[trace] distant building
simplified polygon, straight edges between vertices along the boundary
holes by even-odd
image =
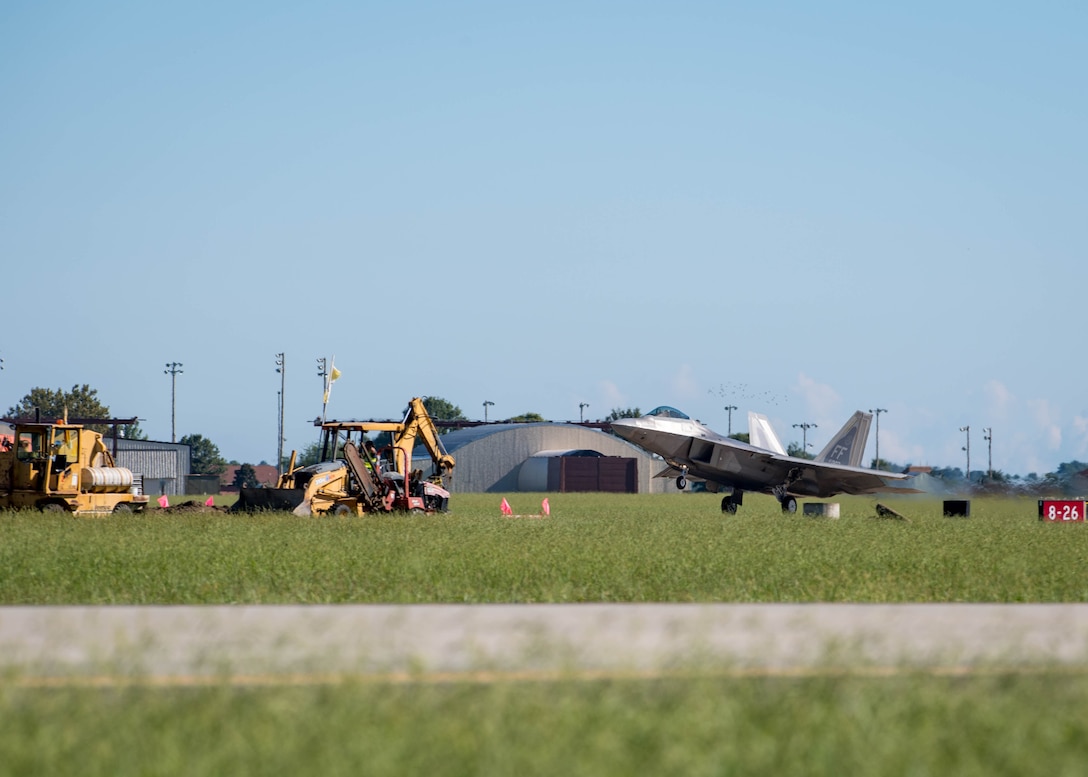
[[[456,460],[451,489],[457,492],[579,491],[624,491],[634,493],[664,492],[673,479],[669,478],[654,479],[655,475],[666,467],[663,460],[609,433],[577,424],[544,422],[533,423],[486,424],[451,432],[440,437],[441,443]],[[413,467],[430,474],[432,470],[430,457],[417,448],[413,456]]]
[[[187,479],[190,473],[191,449],[188,444],[149,441],[103,436],[103,443],[114,455],[115,463],[132,471],[142,485],[142,492],[150,496],[187,494]]]
[[[274,488],[278,481],[278,473],[275,466],[264,464],[253,465],[259,486]],[[226,469],[219,477],[219,488],[221,493],[238,493],[238,488],[233,485],[236,474],[241,465],[227,465]]]

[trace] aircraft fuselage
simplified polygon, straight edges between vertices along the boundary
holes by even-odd
[[[704,480],[709,491],[731,490],[737,505],[742,491],[772,494],[782,502],[784,509],[796,509],[796,501],[789,497],[826,498],[840,493],[859,494],[891,490],[914,490],[897,488],[888,480],[902,480],[903,476],[871,470],[845,462],[860,460],[868,429],[868,417],[859,411],[843,428],[818,458],[810,459],[786,455],[768,425],[761,432],[772,437],[772,450],[721,435],[673,408],[661,407],[644,416],[612,421],[612,431],[625,440],[662,457],[669,467],[665,474],[678,476],[678,487],[684,488],[687,478]]]

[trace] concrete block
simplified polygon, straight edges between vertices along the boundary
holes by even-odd
[[[944,500],[943,505],[943,514],[947,517],[970,517],[970,500]]]
[[[840,518],[840,503],[803,503],[803,515],[817,517],[836,518]]]

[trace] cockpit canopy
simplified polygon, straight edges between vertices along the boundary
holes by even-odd
[[[645,415],[664,418],[672,418],[690,420],[690,417],[672,406],[660,406],[655,408]]]

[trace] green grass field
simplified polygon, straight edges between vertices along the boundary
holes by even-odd
[[[343,685],[293,688],[199,688],[30,689],[0,685],[0,774],[123,777],[142,775],[430,775],[791,775],[972,776],[1082,775],[1088,759],[1088,718],[1082,711],[1088,688],[1084,674],[953,678],[914,676],[886,678],[722,679],[423,685]]]
[[[0,514],[0,604],[92,604],[609,602],[1088,602],[1088,526],[1039,523],[1034,500],[975,500],[968,519],[943,518],[940,500],[890,502],[909,522],[875,518],[875,499],[843,499],[840,520],[783,515],[772,498],[750,497],[737,516],[723,516],[713,495],[554,495],[549,518],[504,518],[498,510],[502,495],[457,494],[452,513],[443,515],[299,518],[285,514],[234,515],[216,512],[154,511],[138,516],[83,519],[23,512]],[[517,514],[540,512],[539,495],[506,495]]]
[[[601,775],[668,774],[1080,775],[1088,761],[1088,672],[1060,669],[1032,674],[692,678],[470,683],[345,683],[300,687],[37,687],[11,675],[0,679],[0,775],[102,775],[255,774]],[[886,500],[910,522],[874,518],[876,499],[844,498],[838,521],[782,514],[771,498],[749,497],[736,516],[722,516],[714,495],[551,495],[549,518],[502,518],[501,495],[457,495],[450,515],[302,519],[283,514],[239,515],[190,511],[152,511],[142,516],[80,519],[25,512],[0,514],[0,603],[7,605],[380,602],[1083,602],[1088,600],[1088,526],[1041,524],[1034,500],[973,500],[969,519],[944,518],[939,500]],[[540,495],[508,494],[515,513],[539,513]]]

